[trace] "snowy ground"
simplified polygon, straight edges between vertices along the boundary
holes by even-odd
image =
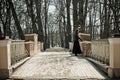
[[[12,78],[18,79],[33,80],[39,79],[40,80],[58,79],[73,80],[88,79],[92,80],[101,79],[105,79],[105,76],[101,75],[103,74],[96,69],[94,65],[85,59],[80,56],[77,57],[73,55],[69,55],[71,54],[69,52],[65,52],[64,49],[60,48],[56,48],[52,49],[46,51],[48,52],[42,52],[34,56],[24,64],[20,67],[13,73]],[[52,51],[57,50],[57,52],[54,52]]]

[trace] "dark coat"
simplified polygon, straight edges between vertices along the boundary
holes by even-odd
[[[74,42],[73,49],[72,53],[74,54],[78,54],[82,53],[79,42],[79,38],[81,40],[78,35],[78,33],[76,33],[75,36]]]

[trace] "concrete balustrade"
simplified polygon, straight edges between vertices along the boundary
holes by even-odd
[[[33,43],[33,47],[34,51],[33,49],[35,55],[37,53],[41,51],[38,51],[38,35],[36,34],[26,34],[25,37],[25,41],[28,42],[32,42]],[[28,47],[29,48],[32,44],[31,43],[27,45],[26,44],[26,49]],[[40,50],[40,49],[39,48],[39,50]]]
[[[6,78],[10,78],[12,73],[13,73],[13,70],[22,64],[29,59],[28,56],[28,54],[25,49],[25,44],[24,40],[13,40],[10,39],[6,40],[0,40],[0,79],[3,78],[3,79]]]
[[[109,38],[109,48],[110,52],[109,50],[110,54],[110,65],[108,66],[110,66],[108,70],[108,75],[111,77],[115,77],[120,78],[120,38]]]
[[[83,56],[86,57],[88,56],[91,50],[91,42],[89,41],[82,41],[84,42],[80,42],[81,49],[83,53]]]
[[[12,40],[11,45],[10,43],[10,48],[11,58],[11,62],[12,60],[11,65],[12,65],[23,59],[29,55],[27,54],[29,53],[25,52],[25,41],[23,40]]]
[[[99,39],[101,40],[96,40],[92,41],[92,46],[91,44],[92,49],[91,47],[92,54],[91,55],[92,58],[101,62],[105,64],[109,65],[109,43],[107,39]]]
[[[28,56],[33,56],[34,54],[34,42],[25,42],[25,48],[26,48],[28,52]]]
[[[92,48],[91,49],[92,53],[90,57],[94,59],[95,60],[99,61],[103,64],[106,64],[108,67],[107,68],[107,72],[109,77],[114,78],[115,77],[116,78],[120,78],[120,38],[108,38],[110,39],[106,39],[96,40],[92,41],[92,47],[91,45]],[[102,66],[104,67],[105,65]]]
[[[77,35],[84,41],[90,41],[91,39],[90,34],[80,33]]]
[[[40,52],[40,43],[38,43],[38,38],[37,34],[28,34],[25,36],[25,40],[27,41],[26,44],[24,40],[14,40],[8,39],[4,40],[0,40],[0,80],[1,78],[3,79],[10,78],[11,76],[11,75],[15,69],[21,65],[26,61],[29,59],[28,55],[30,56],[35,54],[32,53],[36,53]]]
[[[0,40],[0,78],[9,78],[12,73],[11,62],[11,57],[10,48],[11,40]]]

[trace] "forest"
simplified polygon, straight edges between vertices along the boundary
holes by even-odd
[[[73,41],[73,35],[75,30],[79,27],[80,27],[80,32],[83,33],[87,33],[91,35],[91,40],[98,39],[103,39],[111,37],[112,34],[116,33],[120,33],[120,0],[0,0],[0,38],[5,38],[3,37],[8,36],[12,39],[14,40],[21,39],[19,40],[24,40],[24,35],[27,34],[31,34],[35,33],[38,34],[38,39],[39,41],[44,43],[45,48],[53,47],[55,46],[59,46],[67,48],[69,47],[69,42]]]

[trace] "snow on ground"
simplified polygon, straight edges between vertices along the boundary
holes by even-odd
[[[46,52],[41,52],[38,54],[34,56],[24,64],[20,67],[13,73],[12,78],[27,79],[27,80],[30,79],[32,80],[41,79],[39,80],[43,79],[47,80],[48,79],[66,79],[70,80],[75,79],[105,79],[105,77],[102,73],[97,70],[94,65],[85,59],[80,56],[77,57],[73,55],[69,55],[71,54],[69,52],[65,52],[63,48],[55,48],[53,49],[46,50],[48,51]],[[54,50],[54,49],[56,50],[59,52],[53,52]]]

